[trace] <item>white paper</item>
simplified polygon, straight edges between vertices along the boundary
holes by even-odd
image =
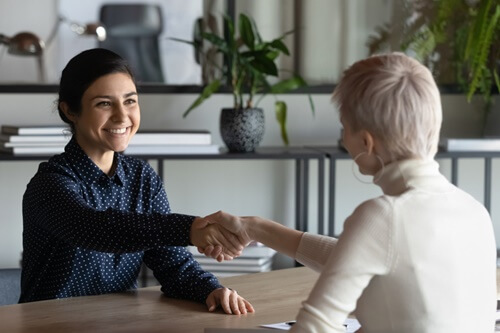
[[[349,318],[348,317],[344,323],[346,327],[346,333],[355,333],[361,326],[357,319]],[[293,325],[294,321],[291,321],[287,322],[282,322],[278,323],[261,325],[261,327],[270,328],[280,330],[290,330]]]
[[[270,328],[280,330],[290,330],[292,326],[295,321],[290,321],[288,322],[282,322],[278,323],[261,325],[261,327],[268,328]]]

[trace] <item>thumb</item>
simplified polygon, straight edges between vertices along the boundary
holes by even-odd
[[[192,227],[196,229],[202,229],[206,227],[209,223],[209,220],[203,217],[196,217],[194,221],[193,222]]]
[[[213,293],[210,293],[206,300],[206,304],[208,309],[208,311],[212,312],[216,309],[217,305],[217,303],[214,295],[213,296]]]
[[[205,220],[206,219],[208,224],[214,224],[218,222],[216,221],[221,219],[222,210],[221,212],[220,210],[218,211],[213,213],[205,216]]]

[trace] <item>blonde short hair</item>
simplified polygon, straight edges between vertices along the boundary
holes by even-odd
[[[442,111],[439,91],[431,73],[424,65],[402,53],[392,53],[373,56],[355,63],[345,71],[340,82],[334,91],[332,101],[338,105],[341,116],[354,131],[363,129],[368,131],[383,143],[394,160],[409,158],[425,158],[434,157],[437,150],[442,119]]]

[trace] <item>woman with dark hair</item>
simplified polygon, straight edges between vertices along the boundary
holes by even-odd
[[[190,243],[198,246],[221,245],[226,259],[239,254],[242,248],[232,234],[215,225],[209,225],[204,218],[171,213],[162,181],[147,162],[121,154],[139,128],[140,111],[134,78],[125,60],[107,49],[91,49],[83,52],[71,59],[62,73],[59,91],[58,110],[62,120],[70,125],[73,135],[64,152],[41,164],[38,171],[28,184],[23,200],[24,245],[21,302],[118,292],[136,288],[138,274],[143,262],[151,269],[167,296],[205,302],[211,312],[220,304],[226,313],[240,314],[253,311],[252,305],[232,290],[222,287],[213,274],[203,271],[185,247]]]

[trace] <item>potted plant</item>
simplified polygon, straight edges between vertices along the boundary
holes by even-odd
[[[492,93],[495,89],[500,90],[499,70],[500,66],[500,5],[497,0],[406,0],[408,17],[403,19],[403,33],[399,43],[401,50],[413,55],[431,69],[441,84],[458,84],[466,95],[469,102],[474,94],[481,93],[485,101],[484,118],[485,123],[493,102]],[[367,43],[372,54],[391,38],[392,33],[387,25],[378,29],[378,36],[372,36]]]
[[[253,101],[258,94],[261,98],[267,93],[277,94],[303,87],[307,84],[299,75],[293,74],[291,78],[272,84],[268,81],[269,77],[278,77],[277,57],[283,54],[288,56],[290,52],[283,41],[290,32],[270,41],[262,40],[254,21],[244,14],[239,14],[238,25],[239,36],[236,37],[235,24],[230,16],[225,16],[223,21],[224,31],[223,38],[215,32],[213,27],[211,32],[199,32],[199,38],[192,41],[174,39],[194,46],[199,58],[214,69],[215,75],[207,79],[207,84],[200,95],[188,108],[183,115],[185,117],[214,93],[220,90],[224,85],[228,86],[232,93],[234,102],[232,107],[222,109],[220,120],[220,129],[222,138],[230,151],[237,152],[247,152],[254,151],[262,139],[264,131],[264,117],[263,110],[257,107],[258,102]],[[284,101],[277,100],[275,104],[275,114],[281,130],[281,136],[284,143],[289,144],[286,126],[287,106]],[[218,64],[213,58],[213,54],[220,54],[224,57],[222,64]],[[314,113],[314,106],[310,95],[309,100],[312,112]],[[209,48],[203,45],[204,40],[210,44]]]

